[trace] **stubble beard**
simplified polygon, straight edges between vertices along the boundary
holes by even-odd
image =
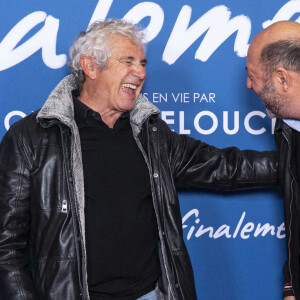
[[[275,117],[285,118],[284,109],[287,103],[287,100],[285,99],[277,92],[273,83],[270,79],[268,79],[263,82],[263,87],[259,94],[258,94],[264,104],[266,108],[267,115],[271,118],[277,118]]]

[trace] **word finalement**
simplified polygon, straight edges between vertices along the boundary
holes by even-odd
[[[200,223],[199,213],[199,209],[193,209],[186,213],[182,220],[183,228],[186,235],[186,239],[189,240],[195,238],[199,238],[202,236],[206,236],[213,239],[223,238],[232,239],[240,238],[245,240],[251,237],[257,238],[258,237],[264,237],[268,235],[273,236],[279,239],[285,238],[285,226],[283,221],[279,226],[272,225],[268,223],[262,224],[260,223],[256,224],[253,222],[249,222],[245,223],[246,212],[243,212],[241,216],[236,225],[232,226],[226,224],[222,225],[217,228],[210,226],[205,227],[204,225]],[[193,225],[186,225],[187,221],[193,220]]]

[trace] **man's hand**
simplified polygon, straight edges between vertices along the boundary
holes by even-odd
[[[283,299],[285,300],[296,300],[295,296],[288,296]]]

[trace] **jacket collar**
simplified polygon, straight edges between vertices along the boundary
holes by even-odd
[[[287,124],[280,118],[277,118],[276,121],[275,128],[275,132],[277,132],[281,131],[287,134],[288,135],[290,135],[292,132],[292,128]]]
[[[36,117],[39,122],[42,119],[56,119],[58,120],[67,126],[70,127],[74,121],[74,107],[72,97],[72,90],[77,89],[77,85],[75,79],[73,75],[69,75],[62,79],[62,80],[51,93],[43,106]],[[145,97],[140,94],[133,109],[130,112],[130,119],[134,134],[137,135],[140,131],[143,124],[147,118],[154,114],[159,114],[160,112],[158,108],[148,101]]]

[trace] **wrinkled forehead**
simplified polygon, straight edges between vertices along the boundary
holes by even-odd
[[[110,47],[114,47],[117,45],[134,45],[139,47],[143,47],[142,41],[139,40],[134,38],[134,37],[129,36],[118,33],[114,33],[110,35],[108,39],[108,43]]]
[[[133,55],[144,58],[145,57],[143,45],[142,44],[138,44],[133,41],[128,37],[124,35],[118,34],[113,34],[109,39],[109,47],[112,54],[125,55]]]

